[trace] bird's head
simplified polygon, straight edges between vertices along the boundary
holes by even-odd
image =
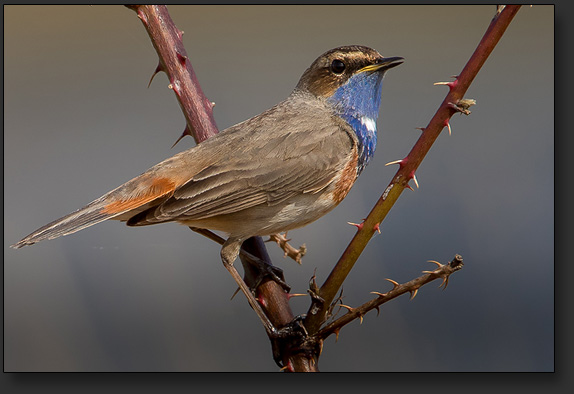
[[[319,98],[323,98],[332,106],[335,113],[346,121],[353,129],[359,141],[359,172],[365,166],[374,152],[376,144],[376,126],[381,98],[381,87],[384,74],[389,69],[400,65],[403,61],[403,57],[384,57],[373,49],[363,46],[343,46],[328,51],[315,60],[302,76],[295,90],[307,92]]]

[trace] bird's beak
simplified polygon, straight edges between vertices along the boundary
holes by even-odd
[[[359,72],[366,72],[385,71],[392,68],[397,66],[403,63],[404,58],[400,57],[389,57],[383,58],[378,59],[376,63],[367,66],[359,70]]]

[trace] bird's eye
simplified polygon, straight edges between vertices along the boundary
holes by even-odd
[[[338,59],[334,59],[336,60],[333,60],[330,66],[330,70],[335,74],[342,74],[344,71],[346,67],[344,62]]]

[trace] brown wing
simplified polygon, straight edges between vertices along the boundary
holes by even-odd
[[[317,193],[333,182],[349,161],[355,142],[348,126],[323,111],[313,115],[317,119],[306,117],[294,117],[286,111],[280,111],[289,121],[272,112],[276,108],[225,131],[227,138],[219,140],[220,145],[206,144],[205,148],[211,148],[213,153],[222,158],[206,166],[187,182],[176,189],[166,201],[130,219],[127,225],[143,225],[176,220],[198,220],[239,211],[262,204],[275,205],[295,195],[303,193]],[[276,128],[281,124],[287,125],[288,130]]]
[[[264,203],[275,204],[298,193],[316,193],[328,185],[345,164],[355,142],[347,125],[342,122],[338,128],[332,123],[340,120],[331,117],[319,103],[311,104],[305,117],[295,101],[286,101],[260,115],[234,126],[196,147],[173,156],[80,209],[50,223],[32,233],[12,246],[17,248],[44,240],[70,234],[108,219],[127,220],[129,225],[143,225],[175,220],[181,217],[197,219],[241,210]],[[312,128],[309,124],[319,125]]]

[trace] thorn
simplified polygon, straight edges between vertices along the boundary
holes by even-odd
[[[433,84],[436,85],[445,85],[449,87],[449,90],[451,90],[455,88],[457,86],[458,82],[458,76],[453,76],[451,77],[456,79],[455,80],[450,82],[438,82]]]
[[[397,288],[399,285],[399,283],[391,279],[386,278],[384,279],[390,282],[394,285],[394,288],[393,289]]]
[[[179,61],[182,65],[185,65],[185,63],[188,58],[187,56],[183,55],[178,52],[176,52],[177,57]]]
[[[433,263],[437,265],[438,267],[442,267],[444,265],[436,261],[432,260],[428,260],[427,262]]]
[[[407,188],[411,190],[411,191],[415,191],[414,190],[408,183],[405,185],[405,188]]]
[[[288,360],[286,365],[279,370],[281,371],[288,370],[290,372],[295,372],[294,369],[293,364],[292,366],[291,360]]]
[[[426,128],[422,127],[418,127],[414,128],[420,130],[424,132]]]
[[[436,261],[432,260],[431,260],[426,261],[437,265],[437,270],[442,267],[444,265]],[[424,273],[431,274],[435,274],[436,270],[434,271],[421,271]]]
[[[316,268],[315,271],[312,277],[310,278],[309,283],[309,287],[313,292],[318,293],[319,289],[316,283]]]
[[[147,17],[144,12],[140,9],[138,9],[137,14],[138,18],[144,22],[147,26]]]
[[[231,297],[230,300],[234,300],[232,299],[237,295],[240,290],[240,288],[238,287]]]
[[[264,298],[260,295],[256,297],[256,300],[264,307],[268,306],[267,305],[267,303],[265,299],[266,298]]]
[[[171,149],[173,149],[177,143],[187,135],[192,136],[188,125],[187,124],[183,132],[180,136],[172,146]]]
[[[375,308],[377,311],[377,318],[379,316],[380,312],[379,306],[375,306]]]
[[[385,166],[394,165],[394,164],[398,164],[402,167],[405,163],[404,164],[405,160],[406,159],[400,159],[402,160],[397,160],[386,163]]]
[[[444,122],[444,126],[448,127],[449,135],[450,137],[451,133],[451,127],[449,121],[449,119],[446,119]]]
[[[340,328],[338,328],[334,330],[334,332],[336,336],[336,342],[338,341],[340,330]]]
[[[288,300],[294,297],[305,296],[308,294],[292,293],[286,293],[287,298]]]
[[[358,224],[356,223],[350,222],[346,222],[350,225],[357,227],[358,231],[359,231],[363,228],[364,224],[364,222]]]
[[[216,104],[215,102],[212,102],[210,103],[212,108],[214,108]]]
[[[412,178],[417,188],[419,188],[419,185],[415,174],[413,172]]]
[[[385,297],[387,293],[382,293],[374,291],[369,293],[374,294],[380,297]]]
[[[380,223],[376,223],[373,229],[373,230],[379,232],[377,233],[381,234],[380,225]]]
[[[410,300],[414,299],[418,292],[418,288],[414,290],[411,290],[410,293],[411,293]]]
[[[341,304],[338,306],[348,309],[349,312],[347,313],[353,313],[356,309],[346,305],[342,304]],[[360,312],[359,314],[360,322],[361,325],[363,322],[363,316]]]
[[[179,39],[181,40],[184,34],[184,31],[182,30],[178,30],[177,33]]]
[[[448,285],[449,279],[450,276],[448,275],[443,278],[443,281],[439,287],[440,289],[442,286],[444,291]]]
[[[159,72],[164,71],[162,66],[161,63],[162,62],[159,62],[156,68],[149,81],[147,88],[149,88],[154,78]]]

